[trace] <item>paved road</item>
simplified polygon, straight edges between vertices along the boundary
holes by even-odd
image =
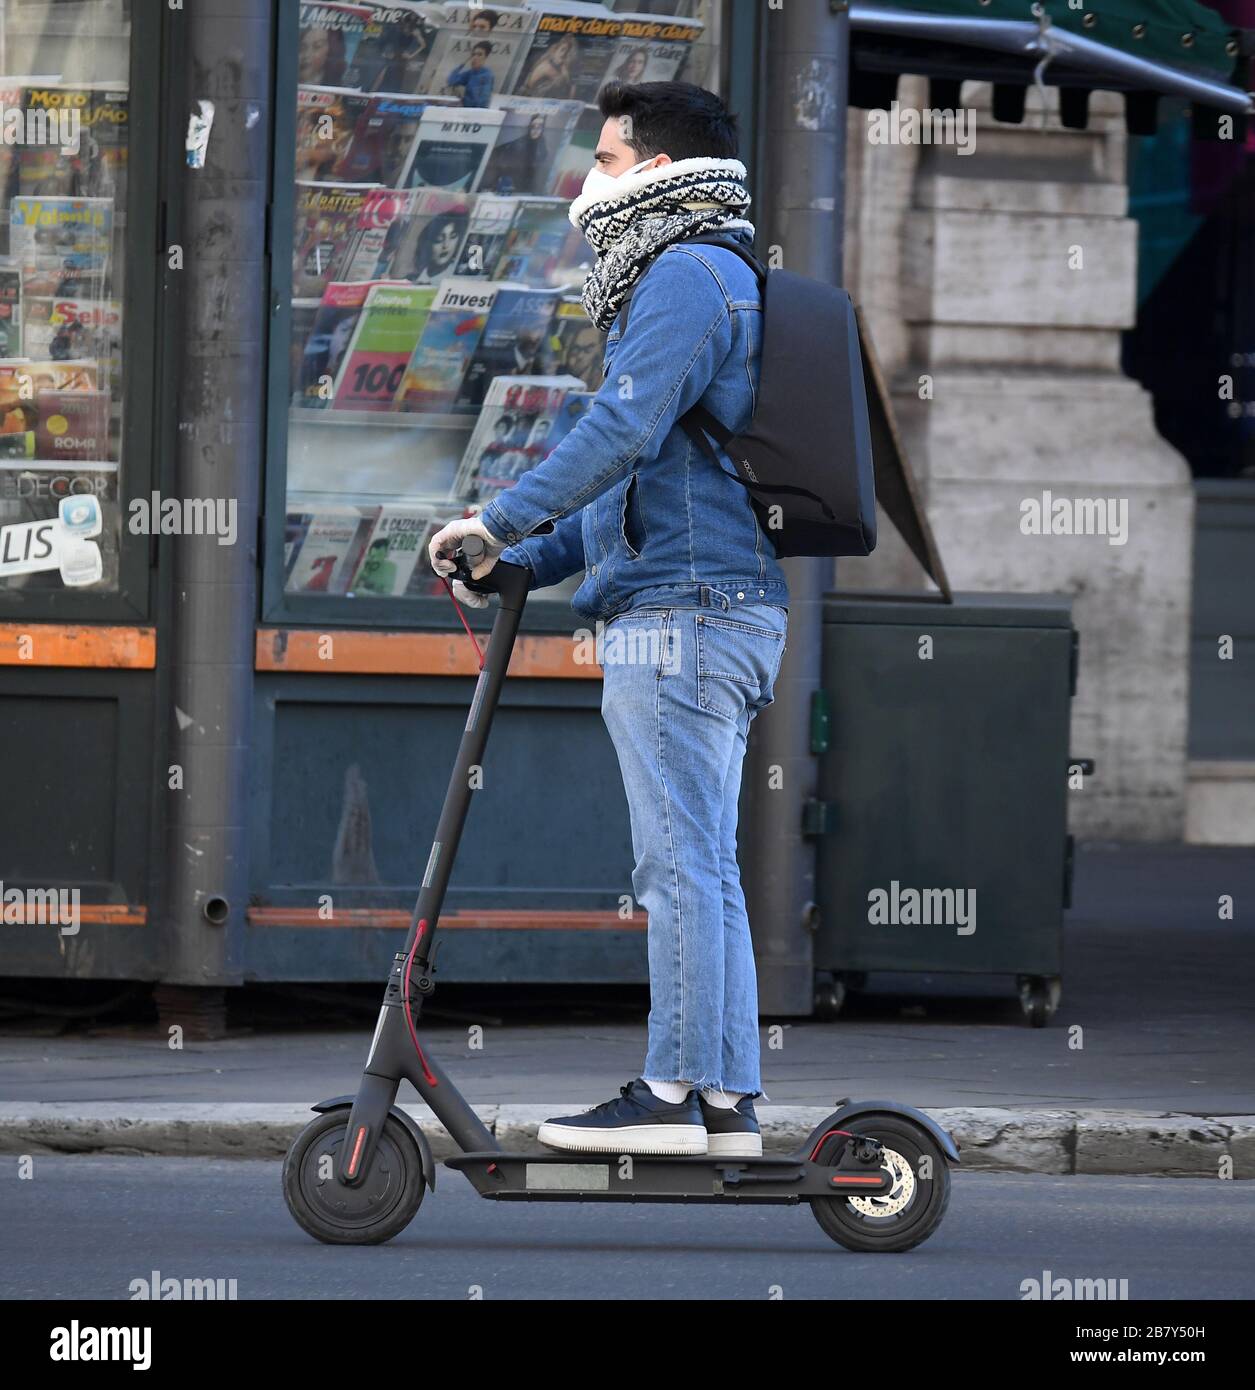
[[[281,1199],[278,1164],[255,1161],[36,1157],[33,1178],[19,1181],[14,1157],[0,1159],[0,1298],[126,1299],[130,1280],[151,1276],[236,1279],[239,1298],[467,1299],[473,1285],[488,1299],[767,1299],[777,1285],[786,1300],[853,1298],[1018,1300],[1022,1279],[1053,1277],[1127,1279],[1129,1298],[1201,1301],[1255,1298],[1255,1202],[1250,1185],[1220,1181],[958,1174],[947,1219],[932,1240],[903,1256],[855,1256],[827,1240],[807,1210],[697,1207],[496,1205],[476,1198],[464,1180],[443,1169],[411,1227],[389,1245],[375,1248],[327,1247],[310,1240],[293,1224]]]

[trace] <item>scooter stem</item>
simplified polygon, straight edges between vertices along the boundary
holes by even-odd
[[[499,561],[483,580],[471,582],[476,591],[497,593],[499,605],[472,700],[411,922],[405,950],[406,958],[418,940],[411,973],[426,974],[433,938],[473,793],[470,769],[480,766],[526,602],[531,572],[527,567]]]
[[[409,1025],[421,1014],[421,1001],[432,992],[430,961],[435,932],[472,795],[471,768],[481,763],[530,585],[529,568],[500,561],[483,581],[470,581],[469,568],[479,560],[469,552],[458,560],[458,577],[479,591],[499,594],[500,601],[441,812],[403,952],[394,957],[366,1067],[349,1116],[347,1136],[336,1163],[336,1180],[349,1186],[359,1182],[370,1169],[372,1157],[402,1078],[408,1078],[464,1151],[493,1149],[496,1141],[439,1066],[420,1049]],[[416,990],[417,1000],[406,997]]]

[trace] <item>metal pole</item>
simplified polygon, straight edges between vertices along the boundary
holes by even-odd
[[[791,592],[788,642],[772,705],[755,721],[744,773],[742,856],[747,907],[755,944],[761,1013],[809,1016],[814,998],[815,849],[803,835],[803,806],[817,795],[818,764],[810,749],[811,696],[821,685],[822,599],[834,576],[831,560],[791,559],[783,562]],[[762,36],[766,59],[766,93],[756,201],[757,253],[773,264],[835,284],[841,283],[846,113],[848,82],[848,14],[845,6],[787,0],[778,7],[762,7]]]
[[[226,544],[222,533],[163,536],[172,572],[170,757],[182,786],[171,786],[166,847],[165,982],[176,985],[219,985],[239,981],[248,891],[248,758],[252,720],[258,500],[263,461],[267,311],[267,233],[273,57],[271,0],[199,0],[171,13],[170,23],[183,25],[186,108],[171,111],[180,144],[191,112],[213,118],[201,168],[183,164],[168,238],[180,251],[183,267],[166,272],[176,302],[183,306],[176,402],[178,434],[175,480],[179,500],[222,501],[228,519],[234,509],[234,537]]]

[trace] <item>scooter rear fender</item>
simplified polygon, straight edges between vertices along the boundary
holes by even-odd
[[[874,1115],[888,1115],[908,1119],[927,1131],[952,1165],[961,1163],[958,1145],[951,1135],[935,1120],[920,1110],[897,1102],[880,1100],[860,1101],[839,1102],[840,1107],[815,1128],[796,1152],[796,1157],[808,1159],[828,1132],[845,1128],[853,1121],[866,1119]]]

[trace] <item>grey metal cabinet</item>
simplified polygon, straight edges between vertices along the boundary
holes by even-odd
[[[831,709],[826,751],[821,754],[821,794],[828,812],[819,848],[820,911],[815,950],[816,971],[832,972],[816,996],[821,1012],[837,1012],[845,986],[871,971],[1015,975],[1029,1021],[1044,1025],[1058,1001],[1062,964],[1062,919],[1071,867],[1066,812],[1070,701],[1075,684],[1077,651],[1068,598],[1051,595],[958,595],[952,605],[924,601],[830,597],[825,606],[823,683]]]

